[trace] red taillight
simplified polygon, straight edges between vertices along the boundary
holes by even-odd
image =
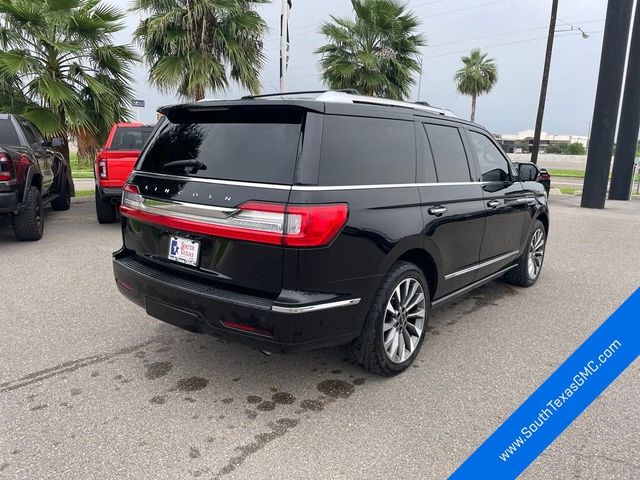
[[[298,247],[306,247],[326,245],[332,241],[346,223],[348,216],[348,206],[345,204],[330,204],[328,205],[288,205],[286,211],[289,219],[287,231],[284,236],[284,245]]]
[[[139,188],[135,185],[128,183],[126,183],[123,187],[123,191],[132,193],[138,195],[140,194]]]
[[[11,166],[11,159],[6,153],[0,152],[0,181],[7,181],[13,178]]]
[[[105,153],[104,150],[98,154],[97,159],[97,169],[96,173],[99,179],[107,179],[108,177],[107,161],[105,157]]]
[[[137,219],[142,221],[180,230],[207,235],[268,244],[295,247],[316,247],[329,245],[346,223],[348,215],[348,206],[344,204],[310,205],[286,205],[258,202],[248,202],[235,209],[223,209],[226,215],[214,217],[207,215],[207,207],[203,205],[178,203],[155,200],[147,202],[135,185],[128,184],[124,187],[121,210],[122,215]]]

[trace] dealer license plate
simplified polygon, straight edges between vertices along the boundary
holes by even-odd
[[[188,265],[195,266],[197,265],[198,261],[200,246],[200,242],[184,238],[171,236],[169,246],[168,259]]]

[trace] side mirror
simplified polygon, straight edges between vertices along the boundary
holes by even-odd
[[[518,163],[517,166],[518,176],[521,182],[529,181],[537,181],[539,174],[539,169],[535,164],[531,163]]]
[[[51,139],[51,143],[50,141],[52,147],[60,147],[64,145],[64,139],[59,137],[55,137]]]

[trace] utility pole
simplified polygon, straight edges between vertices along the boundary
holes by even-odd
[[[640,125],[640,4],[636,4],[635,15],[629,51],[623,101],[621,109],[616,146],[616,151],[613,165],[609,196],[608,198],[614,200],[629,200],[632,190],[635,154],[637,149],[638,136]]]
[[[594,109],[585,174],[581,206],[585,208],[604,208],[605,204],[614,137],[618,116],[631,16],[633,4],[633,0],[609,0],[608,2]]]
[[[421,88],[423,75],[423,57],[421,57],[420,60],[420,71],[418,84],[417,101],[420,101],[421,92]]]
[[[280,92],[284,94],[285,88],[285,73],[287,69],[289,54],[289,35],[288,22],[291,6],[291,0],[282,0],[282,4],[280,42],[280,77],[279,82]]]
[[[538,108],[536,120],[535,132],[531,154],[531,162],[537,164],[544,111],[545,107],[548,83],[555,34],[556,22],[557,18],[558,0],[553,0],[552,5],[550,20],[544,65],[541,88]]]

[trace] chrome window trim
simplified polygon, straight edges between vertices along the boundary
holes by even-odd
[[[361,298],[353,298],[353,299],[324,303],[307,306],[299,306],[289,307],[274,305],[271,307],[273,312],[289,314],[296,314],[312,312],[341,307],[360,304]]]
[[[455,186],[478,185],[483,185],[483,182],[443,182],[439,183],[416,183],[394,184],[382,184],[360,185],[327,186],[308,186],[294,185],[292,188],[293,191],[332,191],[353,190],[376,189],[401,188],[429,187],[432,186]]]
[[[141,171],[134,171],[133,173],[134,177],[139,175],[144,176],[163,179],[163,178],[177,180],[184,182],[185,181],[190,181],[202,183],[236,186],[244,186],[249,187],[283,190],[291,190],[291,185],[277,184],[271,184],[255,182],[250,182],[226,180],[213,179],[194,177],[189,177]]]
[[[510,257],[518,255],[521,252],[517,251],[513,251],[508,253],[484,262],[476,264],[470,267],[445,275],[445,280],[447,280],[466,274],[485,267],[497,262],[504,260]]]
[[[443,182],[421,183],[381,184],[343,185],[320,186],[316,185],[297,185],[269,184],[263,183],[225,180],[180,176],[141,171],[134,171],[133,176],[143,176],[163,179],[163,178],[181,181],[192,181],[201,183],[251,187],[258,188],[300,191],[333,191],[354,190],[375,189],[398,188],[428,187],[435,186],[452,186],[483,185],[492,182]]]

